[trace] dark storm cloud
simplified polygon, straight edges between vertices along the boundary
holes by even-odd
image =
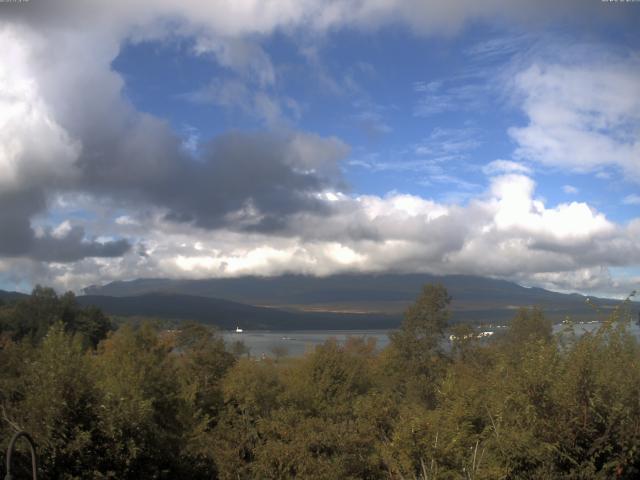
[[[208,229],[227,228],[238,231],[271,232],[282,231],[295,213],[304,212],[322,215],[327,209],[316,193],[339,182],[338,162],[348,153],[348,147],[339,140],[300,132],[232,132],[224,134],[204,145],[195,156],[184,150],[182,140],[164,120],[137,111],[122,95],[123,80],[106,66],[117,50],[117,44],[102,43],[102,48],[89,52],[77,37],[53,32],[56,49],[38,33],[8,29],[3,38],[11,39],[15,78],[10,77],[8,103],[16,105],[15,112],[34,108],[38,113],[25,121],[21,116],[11,119],[16,134],[5,133],[5,138],[21,146],[19,157],[8,162],[10,169],[0,183],[0,256],[23,257],[46,261],[72,261],[87,257],[121,255],[129,250],[129,243],[123,240],[103,244],[85,239],[85,233],[74,229],[65,238],[47,233],[36,235],[31,224],[35,216],[47,213],[47,200],[65,192],[85,193],[91,199],[115,203],[126,210],[152,207],[164,212],[167,220]],[[17,87],[31,78],[39,79],[37,96]]]
[[[76,164],[79,171],[76,188],[95,194],[116,197],[121,201],[129,201],[133,206],[144,203],[167,210],[166,219],[179,223],[188,223],[206,229],[225,228],[266,232],[282,230],[291,216],[301,212],[321,214],[328,213],[326,203],[317,198],[316,193],[341,182],[336,164],[348,153],[348,147],[338,139],[297,132],[227,132],[205,144],[197,156],[191,155],[182,148],[180,140],[164,121],[136,112],[124,105],[112,109],[112,117],[92,116],[88,122],[73,116],[63,124],[74,138],[82,138],[83,150]],[[121,120],[114,125],[113,116]]]
[[[316,196],[317,192],[336,183],[335,177],[319,172],[329,163],[339,161],[348,149],[340,141],[299,134],[254,133],[233,132],[222,135],[203,148],[202,155],[196,159],[181,150],[178,140],[159,121],[151,128],[144,124],[149,121],[143,118],[127,132],[116,130],[116,135],[101,135],[83,140],[83,153],[76,163],[78,172],[72,188],[100,196],[111,197],[134,206],[144,203],[167,210],[165,219],[178,223],[188,223],[204,229],[224,228],[265,233],[283,232],[287,227],[290,217],[302,212],[321,216],[330,213],[327,204]],[[114,257],[124,255],[132,247],[127,240],[120,240],[103,243],[85,240],[85,231],[77,225],[63,236],[54,236],[49,229],[40,236],[36,236],[30,221],[34,215],[45,211],[47,187],[42,184],[39,188],[0,197],[0,256],[24,256],[43,261],[71,262],[87,257]],[[293,146],[301,143],[310,145],[302,154]]]
[[[50,229],[46,229],[42,234],[37,235],[31,225],[30,218],[45,208],[44,192],[40,191],[28,191],[6,195],[0,195],[0,256],[11,257],[29,257],[37,260],[57,262],[71,262],[88,257],[114,257],[121,256],[131,249],[129,241],[123,239],[114,241],[102,242],[86,239],[84,229],[78,225],[70,228],[65,234],[54,235]]]
[[[323,213],[325,206],[314,194],[340,182],[338,163],[348,154],[348,147],[336,138],[294,131],[272,130],[261,132],[227,132],[203,145],[195,156],[183,148],[183,139],[176,134],[167,121],[139,111],[122,95],[123,81],[119,75],[104,67],[118,51],[117,43],[88,57],[85,47],[67,36],[60,36],[56,46],[66,54],[52,59],[48,48],[34,51],[32,67],[43,80],[41,84],[43,96],[56,114],[56,120],[69,137],[80,144],[72,188],[105,198],[113,198],[129,207],[152,206],[166,210],[166,218],[177,223],[187,223],[207,229],[226,227],[237,230],[270,231],[281,230],[291,216],[299,212]],[[79,69],[74,63],[77,58],[85,59],[85,68]],[[101,92],[87,100],[85,92]],[[49,68],[53,60],[60,66],[55,69]]]
[[[504,199],[497,193],[459,208],[408,195],[345,196],[338,166],[349,150],[340,140],[294,131],[234,132],[224,134],[190,154],[168,122],[139,111],[128,100],[124,78],[111,68],[124,43],[184,34],[240,77],[255,75],[270,65],[267,57],[254,62],[244,49],[222,47],[217,42],[250,39],[277,31],[331,30],[401,22],[424,34],[453,33],[471,20],[525,18],[558,16],[560,11],[594,19],[587,11],[622,12],[598,1],[587,7],[582,0],[563,2],[564,9],[554,0],[535,3],[528,0],[461,0],[447,3],[433,0],[392,0],[384,2],[333,1],[330,18],[326,17],[326,0],[298,3],[228,2],[207,3],[196,0],[86,2],[82,0],[33,1],[13,6],[15,25],[6,23],[5,10],[0,13],[0,67],[10,64],[0,92],[1,112],[14,112],[0,131],[0,142],[15,146],[4,164],[11,171],[0,171],[0,269],[29,271],[31,280],[51,279],[65,286],[125,277],[242,274],[274,274],[293,271],[325,275],[346,269],[369,271],[417,271],[513,276],[543,272],[561,276],[580,267],[596,247],[604,264],[637,264],[639,225],[617,230],[615,238],[578,244],[571,235],[548,236],[560,223],[527,207],[535,197]],[[71,207],[103,215],[91,228],[76,221],[53,227],[34,227],[46,223],[47,202],[59,193],[72,192],[90,203]],[[96,235],[103,232],[109,239],[115,230],[135,236],[135,255],[128,240],[98,241]],[[588,238],[605,227],[588,215],[580,220]],[[522,186],[514,175],[505,178],[511,192]],[[123,257],[113,261],[74,261],[89,257]],[[257,83],[278,82],[278,76],[268,74]],[[523,205],[516,222],[510,206]],[[571,220],[570,211],[546,208]],[[176,19],[179,33],[166,23],[161,19]],[[114,222],[113,203],[121,216]]]
[[[144,202],[167,210],[166,219],[180,223],[189,223],[205,229],[226,228],[265,231],[281,229],[283,219],[300,212],[321,213],[327,209],[313,194],[337,182],[333,173],[321,172],[328,164],[337,163],[347,152],[347,147],[337,140],[296,133],[257,133],[237,132],[225,133],[203,147],[201,154],[196,158],[182,150],[180,142],[162,122],[143,117],[130,120],[128,131],[97,128],[83,138],[84,152],[77,163],[80,173],[77,188],[93,193],[119,197],[120,202],[127,198],[133,204]],[[303,153],[295,148],[301,143],[310,145]],[[100,126],[99,120],[93,124]]]
[[[166,206],[170,212],[167,218],[177,221],[187,221],[203,228],[210,229],[222,227],[264,231],[280,230],[284,227],[285,219],[297,213],[308,212],[321,214],[327,211],[325,204],[315,197],[315,193],[330,185],[333,181],[312,170],[307,170],[297,166],[298,158],[291,158],[290,139],[274,134],[257,134],[236,132],[223,135],[206,147],[202,161],[178,157],[170,175],[163,181],[151,186],[149,193],[155,204]],[[342,148],[338,145],[335,154],[337,158],[341,155]],[[325,148],[333,148],[328,141]]]
[[[31,250],[35,235],[30,223],[31,216],[37,213],[45,208],[44,194],[40,191],[27,190],[24,191],[0,194],[0,256],[15,256],[27,254]]]
[[[119,257],[128,252],[131,248],[130,243],[126,240],[122,239],[113,241],[101,242],[85,239],[85,232],[83,228],[79,226],[74,226],[62,236],[54,236],[50,231],[46,231],[44,235],[33,239],[30,256],[35,259],[48,262],[73,262],[88,257]]]

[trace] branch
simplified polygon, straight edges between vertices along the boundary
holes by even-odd
[[[24,429],[18,424],[10,419],[8,416],[4,405],[0,405],[0,407],[2,411],[2,416],[5,421],[17,432],[23,431]]]

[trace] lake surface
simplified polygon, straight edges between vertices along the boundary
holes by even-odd
[[[228,332],[223,332],[223,336],[226,343],[230,344],[236,341],[242,341],[250,350],[251,356],[273,356],[273,348],[282,348],[286,350],[288,356],[302,356],[305,352],[310,351],[330,338],[334,338],[342,344],[349,337],[357,337],[374,338],[379,349],[383,348],[389,343],[388,334],[389,330],[321,330],[319,331],[246,331],[242,333]]]
[[[242,341],[250,350],[250,354],[255,357],[268,356],[274,356],[274,349],[278,348],[286,351],[286,355],[294,357],[301,356],[310,351],[330,338],[334,338],[341,343],[345,342],[348,337],[363,337],[367,339],[373,338],[376,342],[377,348],[382,349],[388,345],[389,341],[388,334],[394,330],[321,330],[317,331],[246,331],[242,333],[237,333],[230,331],[223,332],[223,338],[228,345],[236,341]],[[594,331],[600,326],[600,322],[577,324],[574,327],[577,335]],[[635,323],[631,325],[630,330],[640,340],[640,327]],[[498,333],[506,327],[485,328],[483,329]],[[561,331],[563,326],[557,323],[554,327],[554,333]]]

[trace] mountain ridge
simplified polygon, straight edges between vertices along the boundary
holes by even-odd
[[[253,276],[191,280],[163,279],[159,278],[112,282],[103,286],[91,286],[84,289],[85,294],[116,296],[128,296],[144,293],[167,293],[186,294],[231,300],[254,305],[278,306],[335,304],[364,302],[404,302],[408,304],[416,299],[423,284],[440,282],[447,288],[454,301],[461,307],[473,303],[493,303],[499,300],[507,306],[512,300],[521,305],[583,302],[589,297],[576,293],[567,294],[535,287],[525,287],[510,281],[467,275],[457,275],[439,276],[427,274],[343,274],[324,277],[316,277],[301,275],[285,275],[277,277],[263,277]],[[618,302],[612,299],[597,299],[607,303]]]
[[[153,317],[175,320],[193,320],[227,329],[236,327],[267,330],[318,329],[369,329],[397,327],[402,319],[402,313],[418,296],[423,284],[441,282],[452,297],[452,322],[504,324],[509,322],[519,307],[539,306],[554,322],[560,322],[570,315],[575,321],[600,319],[609,310],[620,304],[619,300],[588,297],[576,293],[566,294],[535,287],[525,287],[509,281],[466,275],[439,276],[424,274],[343,274],[326,277],[312,277],[301,275],[286,275],[278,277],[241,277],[225,279],[185,280],[157,279],[142,279],[113,282],[102,287],[92,286],[85,289],[86,294],[76,296],[80,304],[97,306],[110,315],[125,317]],[[10,301],[25,297],[24,293],[0,291],[0,299]],[[600,314],[594,309],[593,304],[600,306]],[[639,304],[632,304],[636,311]],[[587,298],[593,299],[590,305]]]
[[[511,281],[468,275],[439,276],[427,274],[344,274],[321,277],[289,274],[276,277],[263,277],[253,276],[191,280],[161,279],[141,279],[113,282],[102,287],[94,286],[84,289],[88,294],[121,297],[152,293],[183,295],[222,299],[257,306],[302,313],[386,315],[400,318],[402,313],[418,296],[423,284],[439,282],[447,288],[452,298],[453,321],[463,321],[489,323],[503,323],[509,321],[519,307],[539,306],[555,321],[561,321],[570,316],[577,320],[594,318],[594,308],[585,301],[589,298],[604,311],[620,304],[619,300],[584,296],[578,293],[560,293],[537,287],[525,287]]]

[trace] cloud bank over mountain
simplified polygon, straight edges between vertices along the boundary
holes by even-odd
[[[369,36],[394,26],[410,36],[450,40],[477,21],[535,31],[542,23],[570,21],[577,25],[599,14],[599,21],[627,25],[624,11],[580,2],[415,2],[411,1],[195,2],[46,2],[33,0],[23,4],[2,4],[0,14],[0,206],[0,271],[5,284],[24,286],[40,282],[71,289],[116,279],[140,277],[198,277],[295,272],[322,275],[343,271],[465,273],[502,277],[554,288],[620,293],[634,284],[634,274],[614,279],[609,269],[640,266],[640,215],[614,220],[589,200],[550,201],[537,194],[537,170],[550,168],[580,174],[618,175],[621,181],[638,185],[640,161],[640,62],[636,54],[604,52],[593,60],[582,54],[570,59],[539,53],[528,62],[509,62],[496,80],[522,117],[503,132],[512,144],[512,158],[489,160],[475,167],[476,180],[456,183],[466,191],[463,201],[447,201],[424,194],[394,190],[358,191],[344,167],[359,150],[346,138],[295,121],[305,114],[305,101],[296,100],[282,87],[287,70],[269,54],[265,45],[274,34],[299,39],[307,63],[336,32],[352,28]],[[213,79],[205,90],[181,96],[187,101],[238,109],[262,122],[244,129],[224,129],[189,148],[171,118],[141,110],[130,97],[126,77],[112,66],[127,44],[170,42],[175,37],[190,39],[189,56],[209,58],[236,80]],[[452,161],[462,165],[482,142],[466,138],[444,149],[444,138],[432,134],[431,141],[440,144],[440,164],[430,163],[431,182],[450,182]],[[384,123],[381,109],[370,106],[350,118],[376,119],[379,136],[402,130]],[[495,44],[474,53],[489,58],[506,44]],[[430,101],[421,116],[447,112]],[[420,155],[433,157],[434,147],[421,146]]]

